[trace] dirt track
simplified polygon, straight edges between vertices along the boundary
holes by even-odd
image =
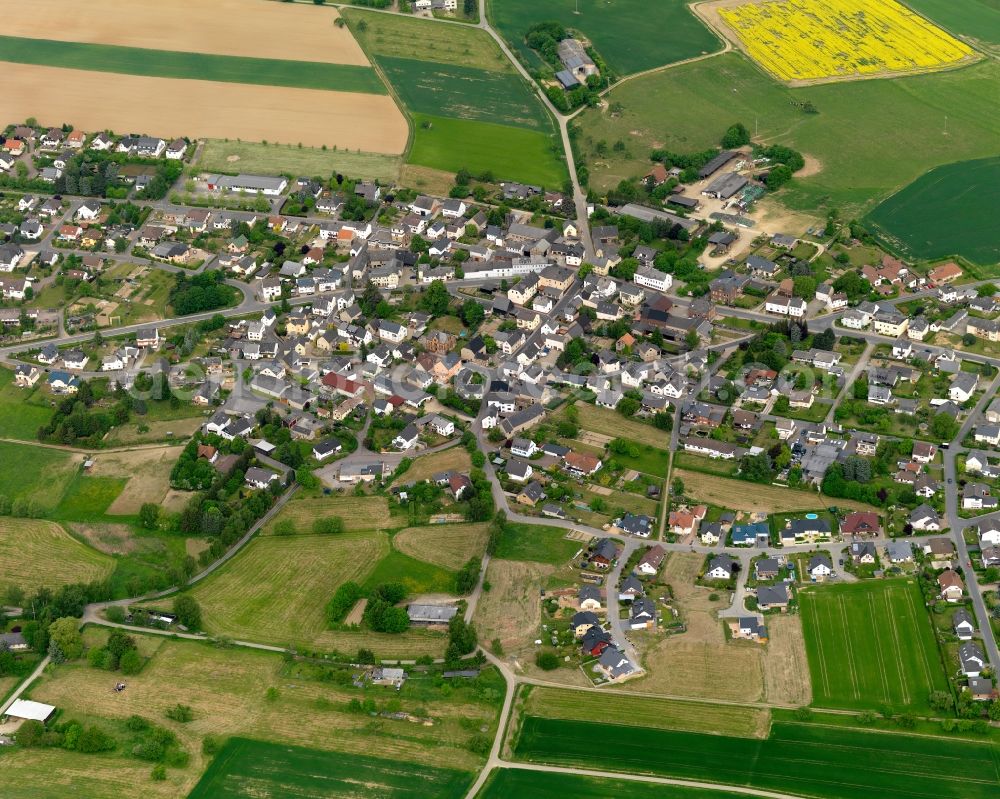
[[[128,46],[153,49],[363,65],[370,63],[347,28],[333,25],[339,13],[333,8],[320,9],[293,3],[277,3],[266,0],[135,0],[91,0],[82,14],[78,5],[68,0],[32,0],[28,7],[15,0],[0,0],[0,15],[4,20],[3,35]]]
[[[84,130],[140,131],[165,138],[178,136],[277,142],[319,146],[323,145],[396,155],[404,151],[408,134],[407,123],[389,95],[372,95],[205,81],[178,80],[82,71],[10,63],[3,66],[8,88],[2,104],[8,121],[36,117],[42,125],[57,125],[67,121]]]

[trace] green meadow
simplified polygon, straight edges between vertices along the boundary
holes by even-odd
[[[375,94],[385,94],[386,90],[373,68],[364,66],[157,50],[121,46],[0,36],[0,59],[10,62],[83,70],[175,79],[189,79]]]
[[[382,73],[413,124],[407,163],[453,173],[464,168],[475,174],[491,172],[496,180],[516,180],[558,189],[568,177],[554,123],[531,86],[519,76],[487,32],[471,27],[440,24],[396,15],[367,12],[351,8],[344,14],[356,38]]]
[[[1000,157],[953,163],[933,169],[878,205],[866,219],[887,244],[913,258],[934,259],[957,255],[979,264],[995,264],[1000,261],[1000,227],[997,223],[997,210],[1000,206]]]
[[[907,0],[907,5],[954,34],[967,39],[972,43],[1000,53],[1000,2],[996,0],[962,0],[962,2],[951,2],[947,0]]]
[[[627,82],[608,93],[606,108],[587,110],[574,121],[581,130],[575,147],[589,167],[591,184],[600,190],[614,186],[623,178],[644,176],[650,167],[649,154],[659,146],[684,154],[717,145],[726,127],[740,120],[762,141],[789,145],[817,160],[818,173],[794,180],[777,195],[790,207],[814,211],[830,204],[851,213],[863,212],[934,167],[963,160],[996,155],[1000,132],[1000,64],[990,59],[963,69],[906,78],[833,83],[792,89],[774,82],[741,54],[729,53]],[[607,152],[597,152],[597,144],[604,141]],[[624,151],[615,151],[615,143],[622,142]]]
[[[919,587],[911,580],[895,580],[812,587],[799,593],[799,599],[815,703],[819,707],[877,710],[883,704],[899,710],[931,712],[928,702],[931,691],[949,689],[938,649]]]
[[[486,171],[491,171],[497,180],[517,180],[558,189],[568,177],[555,134],[486,122],[434,116],[426,114],[413,114],[414,136],[408,160],[414,164],[452,172],[465,168],[477,174]]]
[[[354,754],[345,754],[233,737],[223,747],[187,799],[257,799],[261,797],[294,797],[298,799],[327,799],[331,797],[350,797],[354,799],[458,799],[463,796],[472,780],[469,773],[448,769]]]
[[[541,130],[551,130],[551,121],[533,93],[519,76],[474,67],[437,63],[405,58],[378,56],[378,63],[403,102],[411,111],[461,119],[484,121],[499,124]]]
[[[526,716],[514,746],[514,757],[530,762],[695,780],[729,786],[748,787],[823,799],[865,799],[876,795],[885,799],[993,799],[1000,785],[1000,753],[994,740],[972,741],[930,736],[898,734],[819,725],[773,722],[769,738],[763,740],[596,723],[547,719]]]
[[[631,799],[737,799],[746,795],[733,792],[638,782],[630,780],[596,778],[580,775],[529,770],[504,767],[494,771],[478,795],[478,799],[508,799],[513,796],[519,799],[564,799],[569,796],[575,799],[606,799],[610,797],[627,797]]]
[[[543,62],[525,43],[525,33],[532,26],[540,22],[557,21],[567,27],[579,30],[587,37],[612,69],[621,74],[638,72],[718,50],[722,47],[719,39],[691,12],[685,0],[573,0],[489,0],[489,16],[494,25],[528,65],[535,68]]]

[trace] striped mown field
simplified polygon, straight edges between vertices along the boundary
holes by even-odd
[[[874,581],[831,586],[811,587],[799,593],[815,705],[822,707],[877,710],[883,704],[898,710],[929,711],[928,698],[933,690],[947,690],[947,681],[922,596],[914,580]]]

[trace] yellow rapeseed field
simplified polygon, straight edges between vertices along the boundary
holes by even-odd
[[[740,39],[747,52],[778,80],[795,81],[864,76],[882,73],[902,73],[931,70],[953,65],[973,55],[972,49],[894,0],[777,0],[720,8],[719,12]]]

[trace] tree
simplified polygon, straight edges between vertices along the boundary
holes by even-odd
[[[201,611],[199,603],[190,594],[182,594],[175,598],[173,605],[173,611],[176,616],[179,623],[189,629],[198,630],[201,626]]]
[[[560,664],[560,660],[557,654],[553,651],[546,650],[537,653],[535,660],[538,667],[546,671],[550,671],[559,668]]]
[[[421,309],[434,316],[441,316],[447,313],[450,302],[450,297],[443,281],[439,280],[433,280],[430,285],[422,294],[418,303]]]
[[[83,653],[83,641],[78,627],[79,623],[78,619],[70,617],[62,617],[51,623],[48,628],[49,638],[49,648],[48,653],[56,663],[79,659]]]
[[[767,188],[772,191],[776,191],[792,179],[793,174],[792,169],[788,166],[783,164],[779,164],[774,166],[769,170],[766,181]]]
[[[954,708],[954,698],[950,692],[941,690],[931,692],[929,699],[929,703],[932,708],[940,712],[951,712]]]
[[[123,674],[130,675],[137,674],[142,668],[144,664],[143,658],[139,653],[137,649],[131,649],[122,655],[119,666]]]
[[[957,435],[959,428],[958,422],[952,417],[946,413],[938,413],[932,418],[930,427],[932,435],[941,441],[949,441]]]
[[[738,122],[729,127],[722,138],[721,142],[721,146],[726,149],[732,149],[750,144],[751,138],[748,130],[742,123]]]
[[[744,479],[754,482],[765,483],[770,482],[773,476],[773,471],[771,457],[767,452],[761,452],[756,455],[745,455],[740,462],[740,476]]]
[[[155,503],[143,503],[140,509],[139,516],[140,525],[145,529],[154,530],[158,528],[160,513],[160,506]]]
[[[685,342],[689,350],[690,349],[695,349],[700,342],[700,337],[695,329],[690,329],[685,336]]]
[[[470,299],[464,302],[461,309],[461,316],[466,325],[471,328],[475,328],[482,322],[485,317],[485,311],[483,307],[479,302]]]

